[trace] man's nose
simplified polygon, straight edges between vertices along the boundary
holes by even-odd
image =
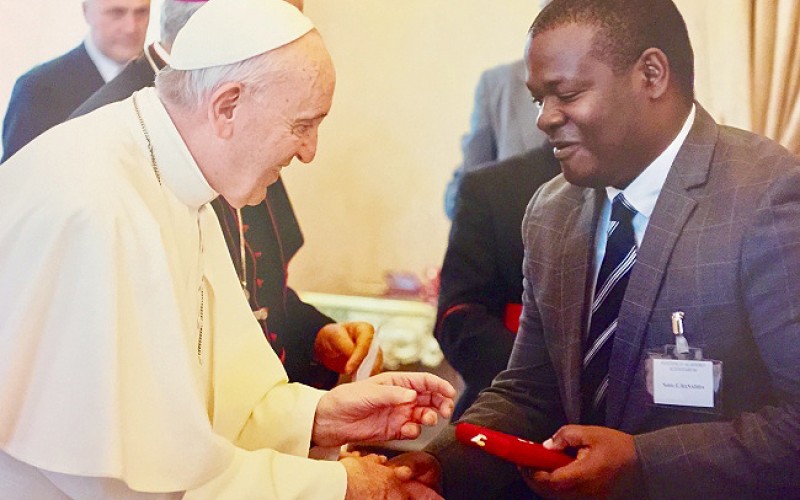
[[[317,129],[315,128],[313,131],[309,132],[302,142],[296,156],[302,163],[310,163],[314,158],[316,154],[318,139]]]
[[[551,98],[544,98],[539,107],[539,112],[537,120],[537,127],[545,133],[549,135],[555,130],[565,123],[565,115],[558,107],[556,103]]]

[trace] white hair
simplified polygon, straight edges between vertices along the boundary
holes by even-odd
[[[160,36],[162,45],[169,49],[173,43],[178,32],[186,23],[191,16],[201,7],[206,3],[202,1],[189,2],[177,0],[163,0],[160,17]]]
[[[298,67],[299,61],[295,58],[293,63],[278,55],[273,50],[232,64],[194,70],[176,70],[168,66],[157,74],[155,84],[159,97],[165,101],[187,109],[195,109],[203,106],[215,90],[225,83],[236,82],[243,84],[245,91],[257,99],[265,88],[278,82],[287,75],[287,71],[292,71]]]
[[[157,74],[155,84],[159,97],[164,101],[191,110],[201,108],[209,99],[212,93],[225,83],[236,82],[242,84],[246,93],[260,100],[267,89],[280,84],[299,72],[304,72],[311,68],[319,68],[330,65],[330,58],[317,31],[312,30],[299,38],[281,47],[232,64],[192,70],[177,70],[168,66]]]

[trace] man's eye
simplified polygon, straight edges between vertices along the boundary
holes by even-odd
[[[542,100],[538,98],[534,97],[531,97],[532,101],[536,107],[540,109],[542,106]]]
[[[578,97],[579,93],[575,92],[571,92],[573,93],[567,93],[559,95],[559,99],[564,102],[570,102],[574,100]]]
[[[294,128],[294,133],[297,135],[305,135],[308,131],[310,126],[306,125],[296,125]]]
[[[108,11],[108,14],[114,19],[119,19],[125,16],[125,9],[115,8]]]

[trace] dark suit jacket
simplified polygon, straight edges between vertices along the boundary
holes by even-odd
[[[55,59],[35,67],[20,77],[15,83],[3,124],[3,161],[46,130],[64,121],[75,109],[105,83],[82,45]]]
[[[520,304],[522,299],[522,268],[523,246],[520,229],[526,205],[537,189],[560,172],[560,167],[553,155],[551,147],[535,149],[503,161],[487,164],[464,175],[456,201],[456,207],[447,248],[441,272],[440,291],[435,335],[447,359],[463,378],[466,387],[457,404],[453,418],[458,418],[473,402],[481,390],[489,386],[494,376],[506,367],[513,344],[516,331],[511,331],[503,324],[507,304]]]
[[[246,228],[248,284],[251,306],[255,310],[266,306],[269,310],[268,320],[262,323],[266,336],[283,362],[290,380],[328,389],[337,383],[338,375],[313,361],[313,347],[317,332],[321,327],[334,321],[309,304],[303,302],[287,284],[287,271],[290,260],[303,244],[303,237],[282,180],[279,180],[269,187],[265,201],[257,206],[247,206],[242,209],[243,224]],[[155,73],[147,59],[141,56],[127,65],[118,76],[100,89],[73,113],[73,117],[87,113],[101,106],[127,98],[135,91],[154,84]],[[237,272],[241,272],[238,225],[235,210],[219,197],[211,203],[219,218]]]
[[[774,142],[750,133],[718,126],[699,105],[696,120],[668,175],[645,233],[622,305],[610,363],[607,426],[635,435],[635,445],[645,481],[638,491],[654,498],[800,498],[800,278],[800,161]],[[508,367],[465,415],[464,419],[541,442],[563,424],[580,422],[580,372],[591,289],[595,230],[605,191],[572,186],[561,175],[539,190],[529,206],[523,226],[525,291],[522,323]],[[722,414],[715,416],[679,409],[656,408],[647,404],[644,369],[645,350],[673,342],[669,313],[684,310],[688,343],[704,348],[704,357],[723,361]],[[506,486],[519,478],[514,467],[454,444],[451,428],[430,447],[444,465],[448,498],[469,498],[478,490],[482,498],[493,498],[492,489]]]

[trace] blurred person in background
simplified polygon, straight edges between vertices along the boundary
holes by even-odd
[[[105,83],[116,77],[126,64],[142,52],[150,14],[150,0],[85,0],[82,5],[89,31],[83,42],[76,48],[57,58],[37,66],[18,78],[14,86],[3,124],[2,140],[4,161],[43,132],[67,119],[72,112]]]

